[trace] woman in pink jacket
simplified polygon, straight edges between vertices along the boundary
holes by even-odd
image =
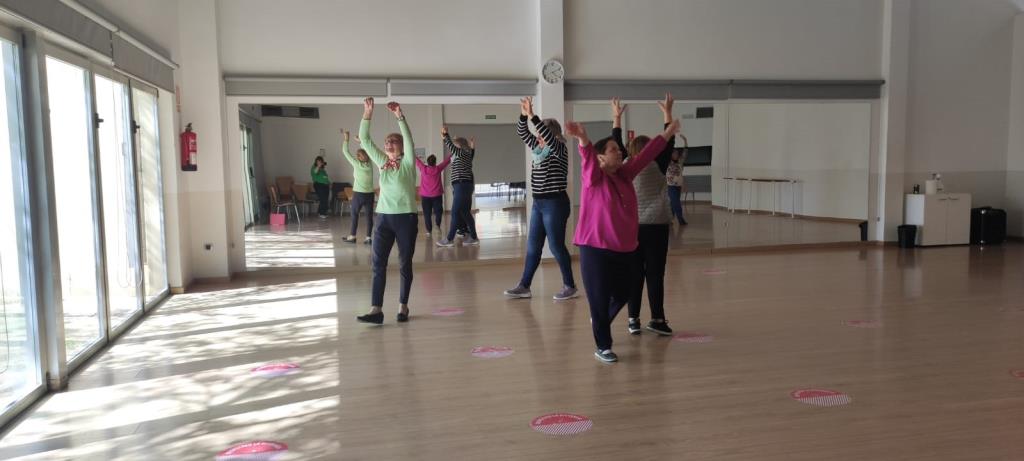
[[[415,160],[420,174],[420,181],[419,192],[421,199],[426,231],[426,235],[431,235],[433,228],[431,217],[432,213],[438,229],[441,233],[441,227],[444,199],[443,195],[442,178],[443,171],[449,164],[451,160],[450,152],[441,163],[437,165],[435,155],[428,156],[425,163],[417,156]]]
[[[636,157],[623,164],[623,151],[610,136],[592,145],[582,124],[575,122],[566,123],[566,134],[578,138],[581,161],[581,188],[579,219],[573,242],[580,248],[580,263],[584,285],[591,311],[591,322],[596,345],[595,357],[602,362],[615,362],[619,359],[612,349],[611,324],[618,312],[628,302],[636,275],[633,253],[638,246],[638,231],[639,225],[637,196],[631,181],[662,152],[667,142],[679,131],[680,122],[674,119],[661,135],[649,141]]]

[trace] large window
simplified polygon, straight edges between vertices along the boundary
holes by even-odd
[[[138,154],[143,240],[142,254],[143,258],[145,299],[147,304],[155,301],[168,290],[164,241],[162,186],[160,166],[158,128],[158,102],[155,94],[145,89],[133,86],[132,92],[135,120],[138,125],[136,143]]]
[[[94,199],[93,180],[95,176],[91,152],[91,129],[93,122],[90,106],[88,73],[86,69],[47,55],[46,66],[52,153],[52,181],[56,214],[66,354],[70,361],[103,337],[98,270],[100,258],[97,252],[95,223],[98,215]]]
[[[34,315],[32,273],[26,242],[30,242],[25,178],[26,174],[22,128],[17,47],[11,42],[0,38],[0,142],[0,310],[0,393],[0,410],[5,410],[16,404],[42,384],[37,351],[37,323]]]
[[[142,309],[141,292],[141,272],[138,235],[138,220],[135,193],[135,173],[131,145],[130,122],[130,108],[127,83],[97,74],[95,78],[96,111],[99,120],[97,132],[100,160],[103,222],[106,262],[107,297],[112,328],[116,329]]]

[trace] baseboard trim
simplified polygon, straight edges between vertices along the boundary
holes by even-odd
[[[845,218],[827,217],[795,214],[793,218],[808,220],[813,221],[838,223],[847,224],[859,224],[867,220]],[[749,214],[758,215],[766,215],[771,216],[773,212],[764,210],[750,210]],[[728,208],[718,205],[712,205],[712,208],[717,210],[728,211]],[[786,217],[790,217],[789,213],[780,212],[776,212],[774,216]],[[746,210],[735,209],[735,213],[740,214],[748,214]]]

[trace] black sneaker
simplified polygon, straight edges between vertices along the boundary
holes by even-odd
[[[384,316],[383,312],[379,312],[375,314],[369,314],[358,316],[356,318],[358,322],[379,325],[383,325]]]
[[[630,335],[637,335],[641,334],[641,324],[639,318],[628,318],[628,331]]]
[[[406,313],[399,312],[396,317],[397,322],[402,323],[408,322],[409,320],[409,315],[410,314]]]
[[[618,361],[617,355],[610,349],[603,350],[597,349],[594,354],[596,358],[600,361],[607,363],[612,363]]]
[[[668,326],[666,321],[662,320],[657,321],[653,320],[647,324],[646,329],[657,334],[665,336],[669,336],[673,334],[673,330]]]

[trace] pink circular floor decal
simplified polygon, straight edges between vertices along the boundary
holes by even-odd
[[[264,441],[253,441],[239,444],[231,447],[219,453],[214,460],[219,461],[271,461],[278,458],[284,453],[288,451],[288,445],[280,442]]]
[[[256,375],[266,377],[276,377],[296,373],[300,371],[300,366],[295,363],[272,363],[253,368],[250,372]]]
[[[588,431],[592,428],[593,423],[588,417],[579,415],[564,413],[554,413],[537,417],[531,421],[530,426],[536,431],[550,435],[573,435]]]
[[[685,343],[707,343],[713,341],[714,337],[712,335],[700,332],[686,331],[676,333],[672,340]]]
[[[715,268],[707,268],[709,269],[705,269],[701,272],[705,275],[712,276],[719,275],[723,275],[727,273],[727,270],[723,269]]]
[[[830,407],[846,405],[852,402],[852,398],[847,394],[837,391],[825,389],[802,389],[791,392],[791,398],[802,403],[815,406]]]
[[[459,308],[440,308],[442,309],[437,309],[432,312],[433,315],[438,316],[453,316],[462,315],[466,310]]]
[[[508,357],[514,353],[514,351],[511,347],[499,346],[477,346],[472,349],[471,353],[474,357],[487,359]]]
[[[881,321],[873,320],[848,320],[843,322],[843,324],[850,327],[859,328],[867,328],[871,329],[876,328],[880,328],[882,325]]]
[[[1009,373],[1016,378],[1023,380],[1024,380],[1024,369],[1020,369],[1022,370],[1013,370]]]

